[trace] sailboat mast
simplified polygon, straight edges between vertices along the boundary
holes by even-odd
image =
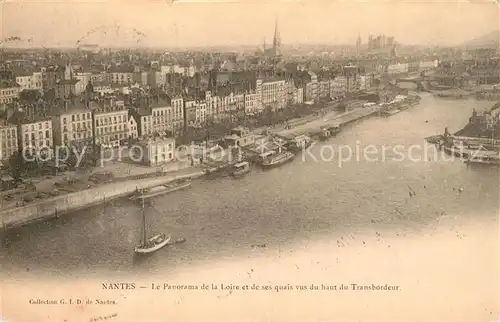
[[[142,213],[143,229],[143,234],[142,238],[143,244],[144,246],[146,243],[147,238],[146,235],[146,224],[145,211],[144,198],[141,198],[141,209]]]

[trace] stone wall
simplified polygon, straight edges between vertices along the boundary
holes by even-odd
[[[205,174],[201,171],[185,175],[171,176],[166,176],[141,180],[130,180],[126,182],[114,183],[108,184],[93,188],[52,198],[38,202],[22,207],[17,207],[0,212],[0,228],[10,228],[20,226],[31,222],[45,220],[63,214],[92,206],[100,203],[132,194],[138,188],[148,188],[169,182],[177,179],[197,177]]]

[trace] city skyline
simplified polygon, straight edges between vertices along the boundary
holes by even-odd
[[[403,4],[385,3],[329,3],[323,2],[307,3],[282,3],[268,2],[261,4],[244,2],[232,3],[219,2],[210,4],[190,1],[177,1],[172,5],[162,2],[151,2],[146,5],[130,1],[121,4],[109,1],[105,2],[39,3],[26,2],[4,3],[0,8],[4,21],[1,27],[2,39],[17,37],[23,40],[11,45],[23,45],[27,43],[34,47],[74,47],[81,43],[91,43],[106,47],[198,47],[227,45],[234,46],[261,46],[265,37],[266,44],[272,44],[275,19],[279,19],[279,30],[283,44],[308,44],[355,45],[359,32],[365,45],[369,35],[385,34],[394,37],[400,43],[411,45],[458,45],[463,42],[499,29],[498,4],[484,2],[468,3],[407,3]]]

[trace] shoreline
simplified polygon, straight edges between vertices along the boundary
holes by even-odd
[[[133,193],[138,188],[149,188],[179,179],[188,178],[198,178],[208,174],[202,170],[193,168],[193,172],[186,174],[167,173],[164,176],[115,182],[39,201],[25,206],[6,209],[0,211],[0,235],[5,234],[8,230],[43,221],[48,220],[72,213],[80,210],[87,209],[114,200],[122,198]],[[302,127],[316,129],[329,124],[338,123],[345,125],[362,120],[381,111],[381,107],[378,106],[374,107],[362,108],[350,111],[346,114],[336,115],[333,118],[325,119],[328,115],[313,117],[310,116],[295,120],[300,124],[289,130],[279,130],[274,134],[280,136],[287,132],[294,132],[298,130]],[[318,127],[318,122],[324,123]]]
[[[194,179],[206,174],[202,171],[194,168],[192,173],[184,174],[179,174],[171,173],[162,177],[142,179],[111,183],[88,189],[44,200],[21,207],[16,207],[0,211],[0,233],[6,233],[9,229],[18,228],[30,224],[56,218],[114,200],[119,199],[131,194],[138,188],[150,188],[162,184],[171,182],[175,180],[189,178]]]
[[[306,134],[320,131],[322,127],[338,125],[339,126],[344,126],[354,122],[359,121],[363,119],[373,115],[381,111],[383,107],[377,106],[373,107],[369,107],[361,108],[342,114],[333,116],[332,118],[328,118],[328,115],[326,115],[310,122],[298,125],[290,129],[273,132],[276,135],[280,137],[285,137],[296,136],[302,134]]]

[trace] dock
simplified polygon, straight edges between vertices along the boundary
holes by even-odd
[[[334,126],[343,126],[356,121],[372,115],[378,113],[383,108],[379,106],[372,106],[370,107],[360,108],[338,115],[331,117],[327,114],[323,118],[316,120],[303,124],[296,126],[290,129],[274,132],[273,133],[274,135],[285,138],[294,137],[300,135],[310,135],[319,132],[323,127]]]
[[[73,212],[109,202],[113,200],[131,195],[138,189],[145,189],[172,182],[181,179],[190,179],[202,176],[204,173],[197,169],[193,169],[190,173],[175,175],[167,175],[161,177],[112,183],[100,185],[96,187],[43,200],[24,206],[0,210],[0,231],[18,227],[28,224],[58,217]]]

